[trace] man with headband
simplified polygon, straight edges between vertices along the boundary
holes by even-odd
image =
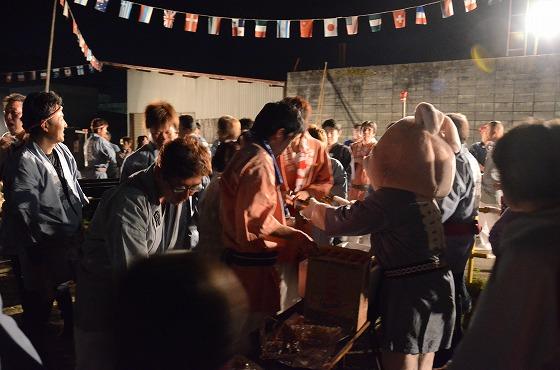
[[[72,278],[69,260],[69,254],[79,242],[82,208],[88,202],[77,181],[78,170],[76,162],[68,148],[62,143],[64,139],[64,130],[67,126],[63,113],[62,100],[55,92],[42,92],[29,94],[23,104],[23,128],[30,134],[29,139],[23,147],[12,156],[5,166],[4,175],[5,196],[4,213],[0,233],[5,248],[13,250],[18,256],[22,271],[24,290],[22,303],[24,311],[24,329],[47,364],[49,359],[44,356],[46,342],[45,332],[57,285]]]

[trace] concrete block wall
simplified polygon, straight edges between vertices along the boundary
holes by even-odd
[[[430,102],[444,112],[460,112],[467,116],[471,124],[470,142],[479,140],[476,127],[491,120],[501,120],[508,129],[530,117],[545,119],[560,118],[560,55],[536,56],[484,59],[477,61],[465,60],[334,69],[329,70],[324,85],[324,104],[321,112],[319,107],[323,70],[288,73],[286,92],[288,96],[299,95],[309,100],[314,108],[312,122],[320,122],[332,117],[343,126],[344,136],[350,136],[353,123],[360,123],[365,120],[372,120],[378,123],[378,137],[382,134],[390,122],[397,120],[402,117],[402,105],[399,92],[406,89],[408,93],[407,114],[412,114],[416,104],[423,101]]]

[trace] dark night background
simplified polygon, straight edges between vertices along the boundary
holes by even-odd
[[[375,33],[370,32],[367,16],[359,18],[359,34],[347,37],[343,18],[338,21],[338,37],[323,38],[323,21],[315,21],[312,39],[300,39],[298,22],[291,22],[291,39],[276,39],[276,22],[269,22],[266,39],[254,39],[254,21],[245,22],[245,38],[232,38],[230,20],[222,20],[220,36],[207,35],[207,19],[200,16],[197,33],[184,32],[184,14],[177,14],[173,30],[162,27],[162,10],[154,9],[150,24],[138,23],[139,6],[134,5],[129,21],[118,17],[120,0],[110,0],[106,14],[94,9],[95,0],[89,0],[86,8],[68,0],[85,40],[98,60],[142,66],[285,81],[287,72],[293,71],[297,61],[297,70],[321,69],[326,61],[330,68],[461,59],[468,59],[473,45],[480,45],[489,57],[505,56],[509,6],[509,0],[495,0],[491,7],[486,0],[478,0],[478,9],[465,14],[463,0],[453,0],[455,16],[442,19],[439,4],[425,7],[429,25],[420,26],[414,25],[415,9],[407,10],[407,27],[399,30],[394,28],[391,14],[384,14],[382,31]],[[139,0],[142,4],[185,12],[240,18],[275,19],[325,18],[377,13],[422,4],[428,0],[346,0],[342,1],[292,0],[273,2],[250,0],[213,1]],[[0,73],[45,69],[46,63],[53,1],[49,0],[3,1],[0,24],[3,39],[0,45]],[[126,102],[126,73],[121,69],[106,67],[103,72],[82,77],[62,78],[52,82],[52,90],[64,92],[67,116],[75,117],[74,125],[84,127],[93,114],[113,114],[118,121],[124,120],[122,107]],[[86,63],[71,29],[71,22],[62,16],[62,9],[58,4],[52,68]],[[7,83],[0,81],[0,95],[13,91],[27,92],[42,88],[39,82]],[[558,42],[541,40],[539,53],[560,52]],[[524,5],[524,0],[513,0],[514,8]],[[76,95],[81,90],[91,93]]]

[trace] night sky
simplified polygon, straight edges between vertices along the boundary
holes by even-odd
[[[217,74],[284,80],[287,72],[292,71],[298,59],[297,70],[320,69],[326,61],[330,68],[459,59],[469,59],[472,45],[481,45],[489,56],[504,56],[507,25],[508,1],[494,0],[494,5],[488,6],[488,0],[478,0],[478,9],[466,14],[462,0],[454,0],[455,16],[442,20],[439,4],[425,7],[429,25],[419,26],[414,24],[414,9],[407,11],[407,27],[399,30],[394,29],[391,14],[383,14],[383,29],[377,33],[370,32],[366,17],[360,18],[358,35],[347,36],[343,18],[338,20],[339,37],[323,38],[323,22],[315,22],[313,39],[299,38],[299,23],[291,22],[291,39],[276,39],[276,22],[269,22],[266,39],[254,39],[254,21],[246,21],[244,38],[232,38],[230,20],[222,20],[220,36],[207,35],[206,18],[200,18],[197,33],[184,32],[184,17],[178,13],[173,30],[162,27],[162,10],[154,10],[150,24],[138,23],[139,6],[135,6],[128,21],[118,17],[120,0],[110,0],[107,13],[94,10],[95,0],[90,0],[85,8],[70,0],[70,5],[85,39],[99,60],[136,65]],[[216,1],[142,0],[145,4],[185,12],[245,18],[286,19],[317,18],[368,14],[423,4],[428,0],[354,0],[332,1],[286,0],[281,2],[255,1]],[[4,39],[0,46],[0,72],[17,71],[43,68],[46,64],[52,6],[51,0],[5,1],[2,8],[0,25]],[[62,16],[61,9],[58,5],[53,67],[85,63],[68,20]],[[553,42],[541,43],[541,52],[553,51]],[[345,56],[340,52],[346,48]]]

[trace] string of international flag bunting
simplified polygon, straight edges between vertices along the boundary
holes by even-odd
[[[428,25],[428,20],[426,16],[425,7],[439,4],[443,18],[454,16],[453,0],[439,0],[417,6],[376,13],[331,18],[278,20],[267,19],[239,18],[190,13],[150,6],[127,0],[120,0],[119,18],[130,19],[131,14],[134,7],[139,7],[138,22],[150,23],[155,10],[160,11],[163,28],[173,28],[179,15],[184,18],[184,31],[189,32],[197,32],[200,17],[207,18],[207,30],[209,35],[219,35],[223,19],[231,20],[231,36],[236,37],[244,37],[247,21],[254,21],[254,37],[259,38],[266,38],[268,23],[276,23],[276,38],[291,38],[290,29],[291,22],[299,22],[300,38],[313,38],[313,24],[317,21],[323,21],[324,37],[335,37],[339,35],[338,28],[338,18],[345,19],[346,35],[358,35],[358,18],[367,16],[371,32],[381,31],[383,14],[391,14],[395,28],[400,29],[406,27],[406,12],[412,10],[416,11],[415,24],[420,25]],[[94,9],[106,13],[110,0],[95,0]],[[477,9],[477,0],[463,0],[466,13]],[[87,6],[89,0],[73,0],[76,4]],[[490,6],[495,0],[489,0]]]
[[[119,18],[130,19],[134,7],[139,7],[137,21],[143,23],[150,23],[155,10],[161,13],[163,27],[171,29],[176,24],[175,20],[180,16],[184,18],[184,32],[198,32],[199,18],[207,18],[207,30],[209,35],[220,35],[221,26],[224,19],[231,21],[231,36],[236,37],[244,37],[247,21],[254,21],[254,37],[259,38],[265,38],[267,33],[267,26],[276,22],[276,37],[284,39],[291,37],[291,22],[299,22],[299,34],[301,38],[313,38],[313,28],[314,22],[323,22],[324,37],[334,37],[339,36],[338,25],[338,19],[345,19],[346,34],[350,36],[358,34],[358,18],[367,17],[371,32],[379,32],[382,27],[382,14],[391,15],[395,29],[401,29],[406,27],[406,16],[408,11],[415,11],[415,24],[423,26],[428,24],[425,7],[439,5],[442,18],[448,18],[454,15],[453,0],[438,0],[416,6],[375,13],[329,18],[301,19],[270,19],[236,18],[184,12],[161,8],[126,0],[120,0]],[[88,67],[91,72],[95,70],[100,71],[103,63],[96,59],[79,29],[69,5],[69,0],[59,0],[63,15],[71,20],[72,26],[72,32],[76,35],[78,43],[86,59],[90,63]],[[22,82],[28,80],[35,80],[37,72],[39,72],[42,79],[46,78],[46,71],[39,71],[12,72],[4,73],[4,82],[9,83],[15,81]],[[52,69],[53,78],[57,78],[62,70],[64,76],[68,77],[72,76],[72,66]],[[110,0],[95,0],[94,10],[106,13]],[[469,13],[477,8],[477,0],[463,0],[465,12]],[[75,4],[87,6],[89,0],[74,0]],[[76,66],[76,75],[83,75],[82,71],[84,66]],[[502,0],[488,0],[489,5]]]
[[[47,76],[47,72],[44,68],[39,70],[34,70],[2,73],[2,77],[1,81],[7,84],[11,83],[42,80],[46,80]],[[51,78],[55,79],[72,77],[77,76],[83,76],[88,74],[92,74],[96,72],[95,68],[90,64],[85,64],[81,65],[69,66],[53,68],[51,71]]]

